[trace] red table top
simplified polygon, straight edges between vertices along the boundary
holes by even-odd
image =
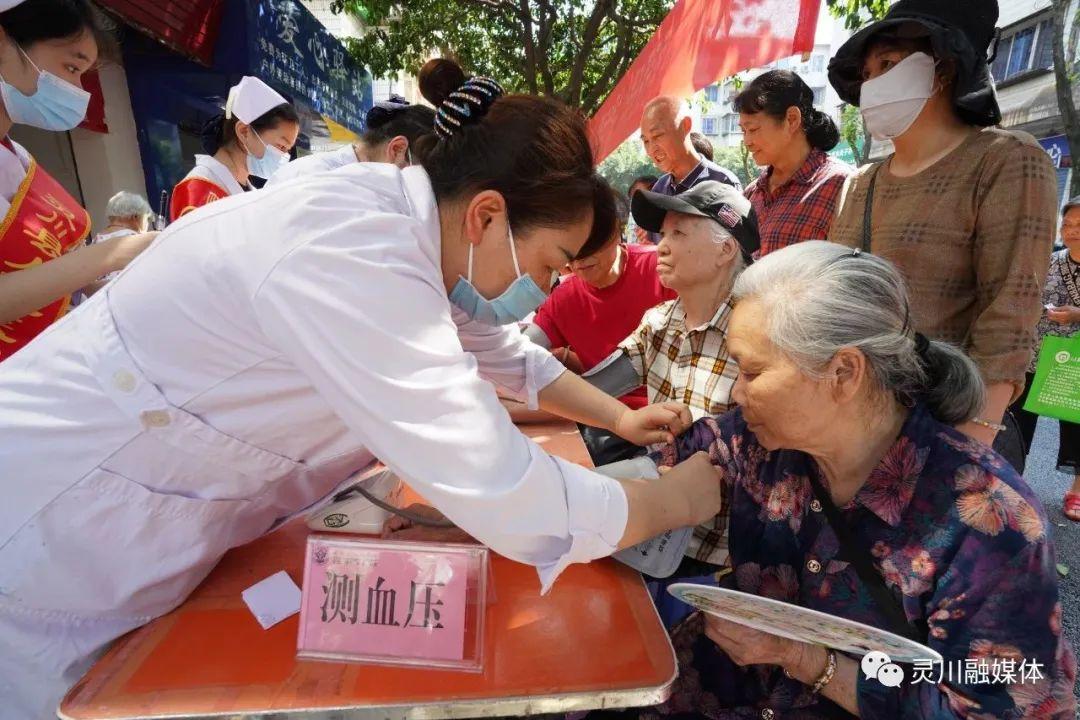
[[[639,574],[609,559],[568,568],[548,595],[541,598],[536,570],[493,554],[491,560],[493,587],[487,611],[485,666],[482,673],[296,660],[297,615],[263,631],[241,600],[241,590],[284,568],[299,585],[308,528],[299,520],[228,554],[180,608],[121,638],[70,692],[61,707],[61,717],[77,720],[221,716],[295,718],[475,717],[481,714],[520,714],[652,704],[666,699],[677,668],[672,647]],[[528,426],[522,429],[552,453],[586,465],[590,462],[574,426],[562,423]]]

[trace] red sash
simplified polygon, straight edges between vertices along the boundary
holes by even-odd
[[[61,185],[38,165],[36,161],[32,161],[27,173],[11,203],[10,209],[0,225],[0,273],[17,271],[36,266],[53,259],[81,245],[89,233],[91,223],[89,215]],[[0,362],[9,357],[66,313],[70,305],[71,296],[65,296],[21,318],[0,326]]]
[[[186,214],[202,206],[229,196],[229,192],[211,181],[198,177],[182,179],[174,188],[170,203],[170,221],[174,221]]]

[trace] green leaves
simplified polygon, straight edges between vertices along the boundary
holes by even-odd
[[[402,72],[414,74],[432,54],[454,57],[471,73],[496,77],[508,90],[553,95],[592,114],[602,103],[674,4],[674,0],[334,0],[333,10],[358,16],[370,30],[360,39],[347,42],[351,53],[378,78]]]
[[[845,27],[850,30],[856,30],[872,20],[879,19],[884,16],[890,3],[889,0],[826,0],[828,8],[832,15],[844,21]]]

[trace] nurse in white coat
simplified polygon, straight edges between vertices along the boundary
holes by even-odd
[[[267,187],[299,177],[321,172],[326,172],[358,162],[381,162],[392,163],[403,169],[413,163],[412,148],[422,137],[433,133],[434,110],[424,105],[410,104],[395,94],[388,101],[376,103],[367,113],[365,119],[366,130],[356,143],[333,151],[312,154],[288,163],[275,172],[267,183]]]
[[[590,561],[674,527],[696,524],[720,510],[720,483],[706,460],[694,459],[650,483],[612,480],[546,454],[513,427],[488,379],[535,406],[615,431],[640,444],[668,439],[690,422],[683,406],[653,406],[635,412],[589,386],[512,328],[499,327],[536,308],[555,270],[593,244],[608,237],[610,207],[594,213],[595,198],[611,197],[595,177],[583,119],[555,101],[525,96],[500,97],[493,83],[478,78],[458,86],[470,114],[440,106],[440,138],[425,153],[423,167],[359,164],[215,203],[174,224],[111,284],[0,366],[0,451],[5,500],[0,504],[0,696],[5,720],[50,718],[62,695],[110,640],[178,606],[230,547],[248,542],[319,501],[376,458],[381,459],[458,525],[503,555],[535,565],[545,587],[570,563]],[[449,96],[445,78],[428,91],[435,100]]]

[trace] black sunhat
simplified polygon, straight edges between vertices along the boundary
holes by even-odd
[[[872,23],[852,35],[839,49],[829,63],[828,72],[830,82],[842,100],[852,105],[859,106],[864,54],[871,41],[881,35],[908,37],[929,37],[936,57],[952,59],[956,64],[956,79],[952,89],[954,106],[960,118],[971,124],[986,127],[1000,123],[1001,115],[990,73],[988,52],[997,35],[998,0],[900,0],[892,5],[883,19]]]

